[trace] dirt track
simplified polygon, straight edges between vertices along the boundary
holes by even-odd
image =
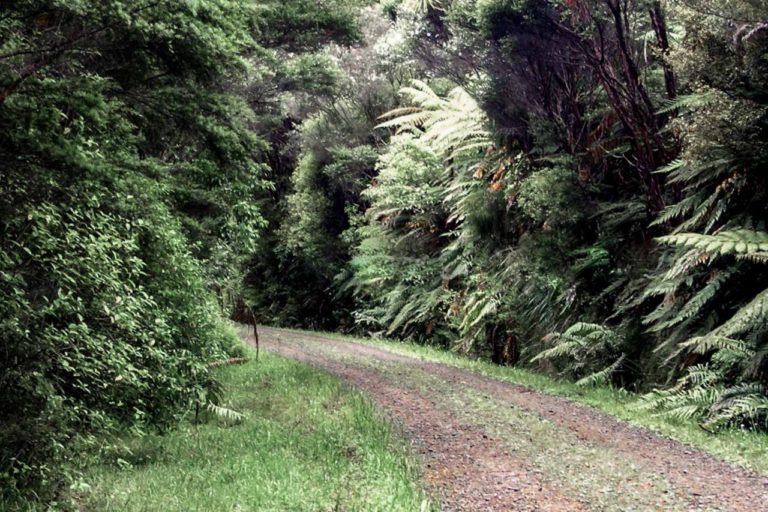
[[[427,362],[369,346],[318,336],[260,327],[261,347],[270,352],[308,363],[331,372],[368,394],[395,422],[403,426],[406,435],[423,460],[426,485],[446,511],[569,511],[590,510],[623,511],[690,511],[695,510],[768,511],[768,478],[750,473],[687,446],[623,423],[585,406],[442,364]]]

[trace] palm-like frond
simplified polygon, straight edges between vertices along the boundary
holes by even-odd
[[[478,152],[493,145],[490,132],[487,128],[488,122],[487,118],[475,99],[461,87],[454,88],[444,97],[439,96],[427,83],[415,79],[409,87],[402,88],[400,92],[411,104],[411,106],[398,108],[382,115],[383,122],[376,127],[381,128],[397,128],[398,132],[405,131],[420,130],[422,139],[427,141],[447,159],[454,158],[470,152]]]
[[[768,252],[768,232],[741,229],[739,230],[722,231],[714,235],[709,235],[697,233],[681,233],[658,238],[658,242],[662,244],[680,246],[699,249],[704,252],[711,255],[724,255],[739,254],[743,255],[753,253]]]
[[[226,421],[234,423],[238,423],[244,419],[245,419],[245,415],[232,409],[211,403],[207,403],[205,407],[208,411],[212,413],[219,418]]]
[[[531,361],[555,360],[563,358],[568,359],[570,368],[580,368],[582,375],[576,380],[577,385],[584,386],[609,383],[614,374],[622,368],[626,361],[626,355],[622,350],[623,338],[614,330],[602,325],[590,323],[580,322],[571,326],[562,333],[554,333],[547,336],[545,340],[552,346],[536,355]],[[604,361],[612,361],[607,367]]]
[[[722,392],[709,410],[709,415],[704,425],[710,428],[722,426],[731,423],[749,421],[755,423],[762,423],[763,427],[768,426],[768,387],[759,383],[750,382],[731,387]]]

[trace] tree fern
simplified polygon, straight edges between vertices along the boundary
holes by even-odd
[[[744,254],[764,252],[768,252],[768,232],[741,229],[739,230],[722,231],[714,235],[710,235],[695,233],[681,233],[658,238],[659,243],[670,245],[689,247],[699,249],[710,255],[721,255]]]
[[[709,358],[709,363],[690,367],[674,388],[654,392],[647,397],[651,406],[672,417],[683,419],[700,418],[707,429],[742,422],[765,421],[767,399],[764,384],[742,382],[760,378],[768,360],[768,347],[765,342],[768,331],[768,288],[759,293],[716,327],[701,334],[680,342],[671,357],[687,353]],[[765,234],[742,230],[722,233],[713,236],[688,234],[671,237],[672,242],[687,247],[699,247],[716,254],[740,254],[752,250],[760,250]],[[705,305],[716,297],[721,287],[732,273],[726,271],[715,276],[681,308],[671,312],[671,319],[656,324],[651,331],[661,331],[690,320],[696,315],[700,315]],[[738,382],[730,387],[725,385],[735,377]]]
[[[454,88],[445,97],[441,97],[430,88],[424,81],[414,80],[411,86],[401,89],[400,93],[413,105],[395,109],[380,117],[385,120],[377,128],[397,128],[398,132],[418,130],[422,133],[421,137],[430,144],[446,158],[455,158],[471,152],[477,152],[492,145],[490,133],[487,128],[488,120],[474,98],[461,87]]]
[[[768,427],[768,387],[760,383],[750,382],[731,387],[722,392],[709,410],[705,425],[710,428],[736,423],[744,424],[745,421],[751,424],[764,428]]]
[[[655,410],[661,415],[680,420],[700,420],[703,427],[709,429],[732,425],[768,427],[768,390],[765,385],[754,382],[742,383],[725,389],[720,383],[722,379],[722,372],[712,365],[701,365],[690,368],[686,376],[680,380],[676,386],[667,390],[659,390],[644,396],[642,407],[648,410]]]
[[[623,338],[614,330],[598,324],[580,322],[573,325],[562,333],[553,333],[545,337],[545,342],[552,346],[533,357],[532,362],[547,360],[551,361],[566,358],[569,362],[567,371],[580,373],[577,384],[583,386],[609,383],[614,374],[622,368],[626,360],[626,355],[622,350]],[[604,361],[612,361],[607,367]]]
[[[648,332],[656,332],[671,328],[700,314],[705,305],[716,298],[722,286],[728,279],[732,272],[724,271],[714,275],[707,285],[691,297],[675,314],[673,318],[661,321],[661,316],[657,317],[650,315],[644,318],[644,322],[654,324]],[[666,306],[663,303],[660,307]]]

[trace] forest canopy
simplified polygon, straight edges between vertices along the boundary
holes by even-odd
[[[191,410],[217,406],[219,391],[208,365],[239,352],[239,342],[225,320],[237,298],[244,260],[252,256],[267,220],[258,199],[275,187],[269,177],[270,135],[285,117],[278,98],[287,91],[316,89],[335,79],[318,50],[329,42],[351,43],[360,37],[350,2],[246,2],[234,1],[10,0],[0,6],[0,370],[0,508],[12,507],[16,499],[34,495],[44,503],[77,477],[71,463],[79,452],[100,447],[106,434],[173,426]]]

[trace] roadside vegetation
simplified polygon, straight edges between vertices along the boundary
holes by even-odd
[[[607,385],[642,394],[650,412],[698,423],[706,430],[768,429],[768,259],[766,152],[768,5],[763,1],[473,0],[395,1],[382,2],[389,24],[365,23],[368,46],[340,57],[348,81],[324,108],[302,124],[291,185],[271,222],[279,258],[248,266],[245,295],[265,323],[398,338],[454,350],[503,365],[523,367],[572,381],[580,386]]]
[[[195,410],[224,414],[215,365],[242,352],[228,320],[397,338],[572,382],[574,394],[587,396],[607,386],[642,398],[648,412],[700,427],[700,443],[768,432],[768,83],[768,1],[762,0],[189,0],[4,0],[0,6],[0,509],[44,508],[81,482],[80,459],[110,450],[112,438],[173,432]]]
[[[655,411],[645,395],[606,385],[583,387],[565,379],[557,379],[526,368],[501,366],[479,358],[472,358],[467,355],[423,344],[393,339],[365,338],[328,332],[293,330],[307,336],[319,336],[372,346],[428,362],[440,363],[472,371],[478,374],[525,387],[532,390],[566,398],[575,402],[589,406],[634,425],[686,444],[764,475],[768,475],[768,435],[757,429],[727,429],[716,432],[706,431],[695,419],[680,419]]]
[[[239,343],[225,321],[239,306],[244,261],[253,255],[265,219],[260,203],[273,187],[270,177],[270,135],[286,118],[280,95],[322,87],[334,78],[325,74],[329,58],[317,52],[327,43],[350,44],[359,38],[353,2],[178,0],[9,0],[0,5],[0,510],[26,509],[30,502],[42,508],[79,480],[77,464],[82,455],[107,448],[103,443],[117,434],[171,430],[193,409],[215,408],[221,396],[209,365],[238,354]]]
[[[250,362],[218,369],[216,375],[224,389],[222,403],[239,415],[223,419],[209,413],[200,424],[187,421],[168,434],[123,439],[124,445],[98,460],[90,461],[83,477],[84,490],[74,496],[82,510],[105,511],[151,511],[174,512],[223,510],[252,511],[352,510],[409,512],[431,510],[429,502],[420,490],[420,469],[400,436],[367,398],[320,370],[264,353],[256,360],[254,351],[248,350]]]

